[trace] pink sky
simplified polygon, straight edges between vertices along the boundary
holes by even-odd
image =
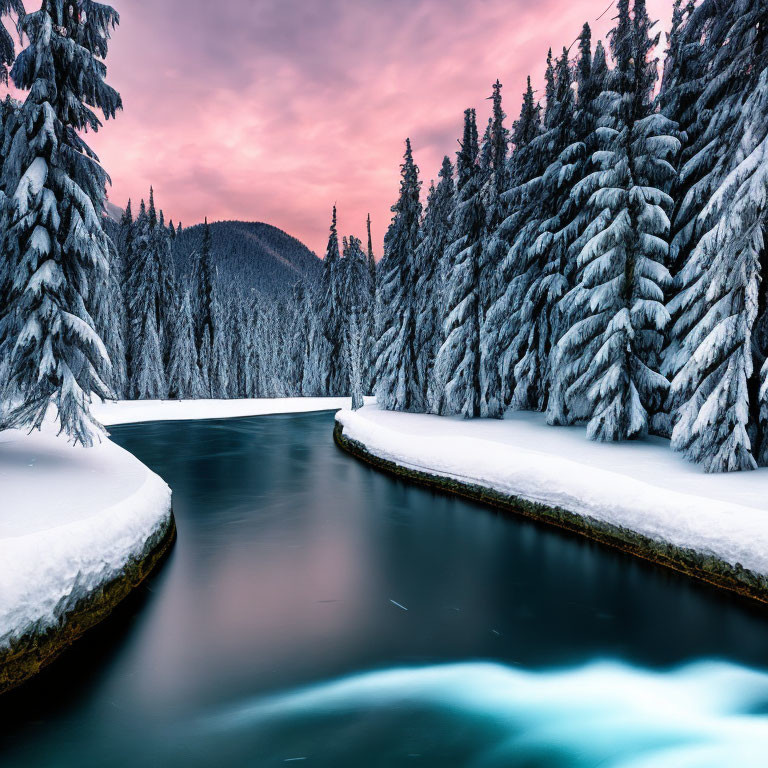
[[[518,113],[527,73],[541,84],[548,46],[557,53],[578,35],[584,20],[592,24],[594,41],[611,27],[612,9],[596,22],[608,0],[364,0],[129,0],[112,0],[121,17],[108,60],[109,82],[121,92],[125,111],[90,139],[114,182],[109,199],[122,207],[129,196],[137,201],[153,183],[158,203],[170,218],[192,224],[207,218],[258,220],[271,223],[297,237],[320,255],[324,252],[332,204],[338,203],[340,232],[363,235],[366,213],[371,212],[377,258],[396,194],[404,138],[410,136],[425,186],[437,174],[443,154],[455,154],[464,108],[477,107],[481,127],[487,118],[492,81],[501,79],[509,126]],[[671,0],[648,0],[649,12],[666,29],[671,15]]]

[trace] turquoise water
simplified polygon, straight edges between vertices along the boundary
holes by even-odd
[[[331,441],[332,413],[217,421],[145,424],[115,428],[113,437],[159,473],[172,485],[179,532],[177,545],[161,571],[110,622],[95,631],[32,685],[0,700],[0,765],[5,766],[396,766],[698,768],[765,765],[768,752],[768,611],[677,575],[566,534],[401,483],[372,470],[337,450]]]

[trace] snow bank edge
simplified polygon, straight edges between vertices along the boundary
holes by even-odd
[[[169,505],[168,513],[146,542],[143,551],[136,557],[131,559],[120,573],[98,589],[91,592],[73,606],[62,619],[59,625],[27,634],[13,641],[9,647],[0,651],[0,695],[25,683],[53,662],[90,629],[109,617],[113,612],[161,563],[169,553],[176,539],[176,526],[173,512]]]
[[[635,531],[562,508],[503,493],[490,487],[412,468],[380,456],[362,442],[344,434],[344,425],[337,416],[334,428],[334,440],[341,449],[380,470],[412,482],[488,505],[512,514],[524,516],[583,536],[635,556],[677,571],[712,585],[764,603],[768,603],[768,577],[737,564],[733,565],[711,553],[704,553],[641,534]]]

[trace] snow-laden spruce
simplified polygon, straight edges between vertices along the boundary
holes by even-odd
[[[441,415],[462,415],[467,418],[480,416],[480,367],[481,363],[480,330],[482,321],[481,284],[482,237],[484,218],[481,196],[481,176],[477,161],[479,149],[475,109],[466,109],[463,136],[457,156],[457,182],[454,208],[452,215],[451,243],[445,250],[445,319],[443,329],[444,340],[437,354],[434,373],[439,391],[437,410]]]
[[[422,210],[418,167],[414,162],[410,139],[406,139],[406,148],[401,169],[400,195],[392,210],[394,215],[384,240],[384,253],[377,275],[375,370],[375,394],[382,407],[393,410],[423,411],[425,406],[421,394],[423,390],[418,381],[417,375],[415,282],[414,260],[418,242]]]
[[[0,0],[0,84],[8,84],[8,66],[12,64],[15,58],[15,49],[14,40],[12,36],[3,24],[3,17],[12,13],[16,15],[18,28],[25,14],[24,4],[20,0]]]
[[[362,249],[362,242],[352,235],[345,243],[342,273],[342,288],[346,338],[344,347],[347,360],[348,376],[348,386],[352,401],[352,410],[357,410],[364,405],[366,366],[369,354],[368,347],[370,332],[369,326],[371,293],[368,260]]]
[[[192,315],[192,303],[189,290],[184,290],[180,305],[175,310],[176,318],[170,352],[168,382],[170,394],[176,399],[200,398],[205,396],[198,360],[195,338],[194,319]]]
[[[481,247],[481,266],[480,281],[481,305],[480,346],[480,414],[485,417],[500,418],[504,410],[500,372],[498,366],[497,335],[493,326],[485,322],[490,309],[502,293],[500,267],[509,248],[500,228],[508,213],[508,207],[503,195],[509,184],[507,157],[510,135],[504,123],[506,116],[502,107],[501,82],[497,79],[492,88],[492,110],[484,152],[485,158],[481,198],[484,215],[484,223]]]
[[[149,210],[142,199],[139,214],[136,220],[132,244],[132,259],[130,264],[128,306],[130,350],[131,396],[140,399],[155,399],[167,397],[168,389],[162,348],[163,322],[165,314],[163,284],[159,277],[163,270],[155,232],[158,225],[153,195],[151,192]]]
[[[110,366],[106,348],[93,327],[94,302],[98,295],[96,285],[105,280],[109,267],[109,243],[101,223],[107,175],[80,134],[88,129],[96,131],[102,125],[94,110],[99,109],[109,119],[122,106],[119,94],[104,82],[109,35],[120,18],[111,7],[86,1],[82,13],[69,14],[64,3],[44,2],[41,9],[22,18],[21,28],[29,43],[14,62],[10,75],[16,87],[28,92],[4,159],[0,184],[3,194],[0,216],[0,245],[4,266],[0,279],[3,305],[0,309],[0,345],[8,352],[6,380],[2,400],[14,403],[4,422],[6,426],[39,428],[52,405],[62,428],[74,441],[89,446],[99,428],[88,412],[91,396],[109,397],[107,378]]]
[[[540,107],[536,104],[530,78],[528,77],[519,118],[513,125],[511,140],[513,148],[505,176],[510,188],[501,195],[506,215],[492,237],[496,241],[492,251],[502,259],[496,268],[496,294],[487,298],[490,304],[483,320],[482,336],[485,362],[483,376],[486,383],[484,401],[489,404],[495,399],[501,409],[509,405],[514,387],[512,373],[514,356],[513,341],[518,335],[516,312],[520,298],[518,282],[515,278],[519,275],[517,253],[512,247],[526,223],[519,192],[525,181],[536,176],[531,169],[536,160],[532,142],[541,132]]]
[[[449,242],[451,213],[454,205],[454,191],[453,168],[447,155],[443,160],[437,185],[431,184],[427,200],[427,206],[420,232],[420,241],[415,255],[417,282],[415,294],[417,318],[416,322],[417,376],[420,388],[420,396],[427,412],[437,412],[439,400],[439,384],[435,376],[435,362],[438,351],[444,340],[443,325],[445,318],[445,264],[443,256]]]
[[[680,35],[686,50],[692,45],[695,66],[683,58],[670,76],[672,95],[686,88],[692,75],[704,77],[695,106],[699,127],[682,172],[675,247],[681,267],[670,309],[675,319],[667,365],[673,377],[671,396],[674,419],[672,446],[711,471],[746,470],[768,462],[768,406],[765,278],[766,256],[764,234],[768,217],[768,55],[765,44],[768,7],[757,0],[738,0],[723,10],[719,4],[706,0],[690,14]]]
[[[330,396],[338,396],[347,391],[347,383],[344,344],[344,321],[342,299],[343,268],[341,261],[337,228],[337,210],[334,204],[328,242],[323,263],[323,273],[321,291],[321,305],[323,329],[328,345],[326,394]]]
[[[585,243],[584,234],[590,220],[588,201],[592,191],[590,183],[581,183],[598,168],[592,154],[598,149],[596,131],[600,110],[599,98],[605,87],[608,70],[603,42],[598,41],[593,57],[591,49],[591,28],[585,24],[579,37],[579,57],[576,68],[577,100],[574,113],[570,105],[568,93],[560,93],[561,114],[568,120],[568,127],[559,129],[561,141],[566,144],[568,135],[571,139],[544,174],[554,191],[549,197],[552,215],[543,221],[536,247],[547,255],[549,279],[558,297],[556,305],[550,309],[552,324],[551,346],[556,344],[570,324],[566,303],[561,300],[565,291],[574,287],[578,271],[577,258]],[[574,417],[565,406],[563,395],[567,388],[562,369],[557,370],[557,377],[553,381],[553,346],[546,364],[549,389],[544,395],[549,424],[568,424]],[[561,57],[560,68],[565,63]],[[563,83],[564,74],[558,79]]]
[[[520,297],[513,319],[517,332],[512,342],[507,360],[514,383],[511,405],[517,409],[545,410],[551,385],[550,351],[559,338],[558,303],[568,288],[566,251],[551,232],[563,203],[562,188],[568,190],[574,161],[579,159],[579,146],[574,146],[575,110],[568,53],[565,49],[554,66],[550,55],[547,66],[548,98],[544,121],[544,132],[531,142],[531,152],[536,161],[531,170],[538,175],[525,181],[519,188],[518,203],[527,221],[513,245],[512,253],[516,260],[514,281]]]
[[[567,389],[562,398],[570,411],[588,417],[587,436],[599,440],[622,440],[646,434],[652,414],[661,409],[669,382],[659,373],[659,357],[669,316],[663,300],[670,278],[666,265],[671,199],[666,192],[674,176],[672,162],[680,148],[674,123],[653,109],[653,89],[656,78],[656,61],[648,58],[659,37],[651,38],[651,27],[643,0],[635,0],[633,13],[630,17],[629,0],[619,0],[617,25],[611,33],[611,47],[616,67],[609,80],[609,89],[604,93],[605,115],[596,131],[600,149],[593,155],[600,168],[582,182],[595,187],[588,202],[591,220],[585,232],[588,239],[577,259],[578,283],[563,301],[572,323],[559,342],[554,363],[556,378],[563,376]]]

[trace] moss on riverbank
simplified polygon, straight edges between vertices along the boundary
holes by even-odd
[[[30,679],[54,661],[88,630],[109,617],[119,604],[147,578],[168,554],[176,538],[176,529],[174,517],[171,511],[166,525],[148,540],[141,556],[128,564],[122,574],[83,600],[63,618],[61,624],[40,634],[34,633],[25,636],[14,642],[10,648],[0,652],[0,694],[18,686]]]
[[[486,487],[403,467],[391,461],[378,457],[363,444],[344,435],[342,425],[336,421],[334,429],[334,440],[341,449],[382,471],[411,482],[487,505],[511,514],[524,516],[594,540],[646,560],[675,570],[712,585],[764,603],[768,603],[768,578],[744,568],[740,564],[732,565],[715,556],[650,538],[625,528],[574,513],[559,507],[553,507],[502,493]]]

